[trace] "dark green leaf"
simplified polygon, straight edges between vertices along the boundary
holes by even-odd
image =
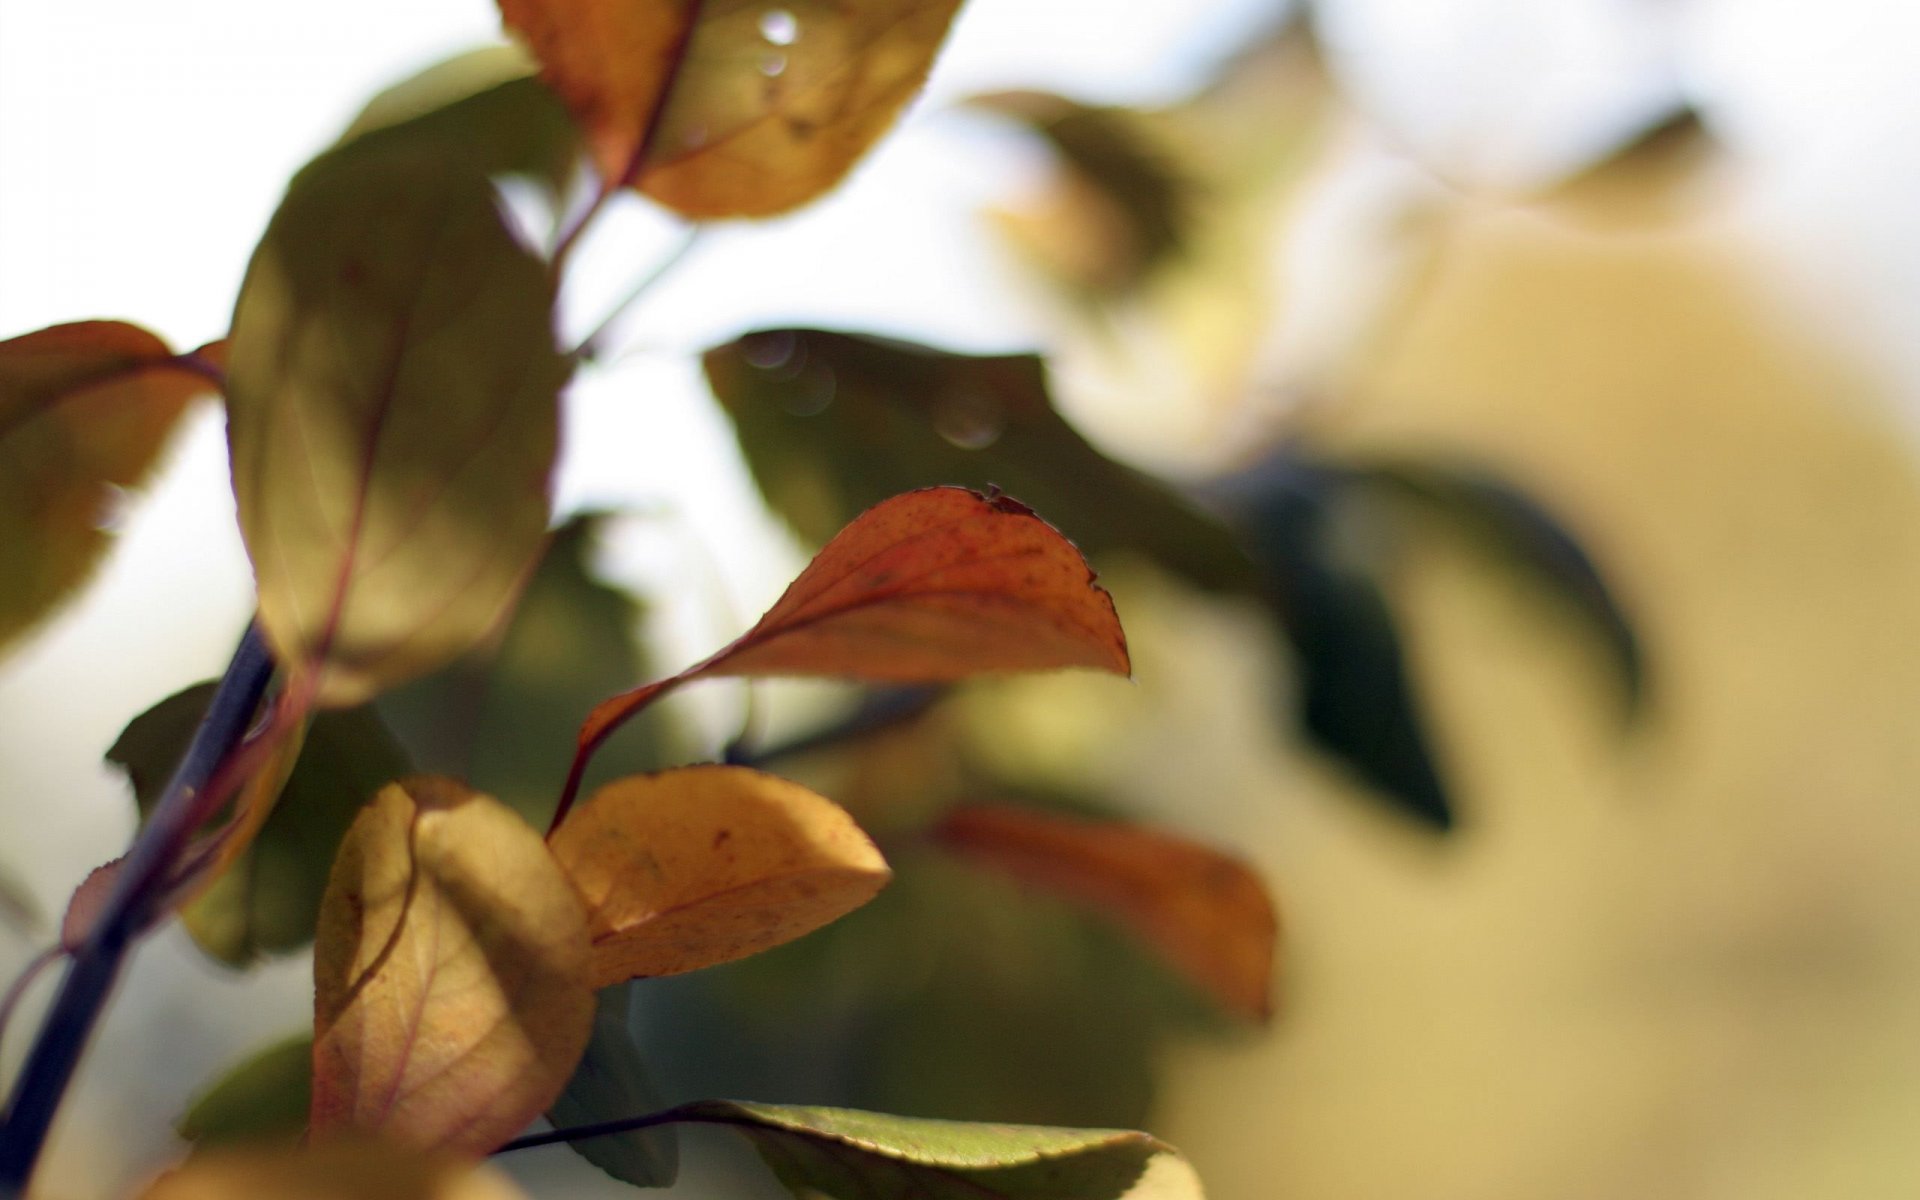
[[[387,783],[411,772],[409,763],[371,707],[322,713],[312,722],[290,777],[255,840],[211,886],[182,910],[183,921],[196,942],[211,956],[232,966],[246,966],[264,955],[298,950],[313,939],[320,901],[337,845],[362,805]],[[216,684],[208,682],[178,693],[133,719],[107,753],[107,759],[127,772],[143,818],[148,814],[192,736]]]
[[[822,543],[860,512],[897,493],[931,485],[996,486],[1030,505],[1090,555],[1130,550],[1144,553],[1198,586],[1212,590],[1253,590],[1255,573],[1226,531],[1163,484],[1103,456],[1060,417],[1051,404],[1041,361],[1035,356],[966,356],[884,339],[811,330],[762,330],[705,354],[708,381],[734,421],[744,453],[763,494],[807,539]]]
[[[197,1098],[176,1126],[181,1137],[202,1148],[230,1143],[268,1139],[292,1141],[300,1137],[307,1128],[312,1072],[312,1036],[303,1033],[264,1049],[233,1068]]]
[[[1149,1194],[1162,1200],[1200,1200],[1201,1191],[1190,1169],[1171,1148],[1144,1133],[949,1122],[843,1109],[706,1101],[675,1109],[678,1119],[730,1125],[747,1136],[772,1170],[802,1200],[823,1196],[839,1200],[1103,1200]]]
[[[1345,763],[1399,809],[1441,831],[1452,827],[1453,811],[1429,746],[1393,616],[1376,581],[1364,530],[1355,530],[1342,510],[1343,493],[1350,481],[1347,472],[1283,455],[1221,487],[1220,496],[1249,551],[1267,573],[1275,612],[1296,655],[1301,723],[1311,740]]]
[[[572,1079],[546,1115],[555,1128],[582,1126],[627,1118],[662,1107],[650,1082],[628,1022],[636,981],[599,991],[593,1034]],[[678,1141],[671,1127],[656,1127],[569,1142],[575,1151],[614,1178],[642,1187],[671,1186],[678,1172]]]
[[[256,252],[236,307],[229,370],[229,439],[241,529],[255,568],[262,624],[293,689],[328,707],[349,706],[453,660],[485,639],[504,619],[544,544],[557,431],[557,394],[570,369],[553,344],[551,272],[510,230],[488,177],[432,138],[396,137],[377,147],[354,145],[315,161],[295,180]]]
[[[652,675],[635,641],[642,615],[634,599],[593,575],[590,562],[602,517],[581,515],[557,529],[498,646],[479,649],[441,671],[386,693],[377,705],[423,770],[460,777],[513,807],[542,831],[547,828],[571,759],[579,723],[596,703]],[[649,713],[614,736],[596,759],[588,778],[588,789],[607,778],[658,770],[670,761],[659,717]]]
[[[344,132],[338,145],[375,149],[391,144],[404,145],[444,160],[456,160],[487,175],[517,175],[534,179],[556,197],[564,192],[584,154],[576,128],[560,101],[534,76],[538,66],[516,47],[499,46],[473,50],[435,65],[375,96]]]

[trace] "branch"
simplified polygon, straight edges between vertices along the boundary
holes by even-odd
[[[0,1121],[0,1200],[14,1200],[23,1195],[54,1116],[131,947],[155,915],[155,902],[199,822],[201,794],[238,748],[271,678],[274,663],[257,625],[249,625],[193,739],[145,826],[124,859],[113,891],[89,934],[77,950],[19,1075]]]

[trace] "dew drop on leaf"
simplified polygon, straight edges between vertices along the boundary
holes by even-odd
[[[798,21],[790,11],[783,9],[771,9],[762,14],[759,23],[759,29],[762,36],[768,43],[778,46],[790,46],[796,41],[799,33]]]

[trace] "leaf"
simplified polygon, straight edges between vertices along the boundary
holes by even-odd
[[[805,329],[770,329],[708,351],[703,360],[708,382],[735,424],[741,446],[763,496],[809,540],[822,543],[857,513],[903,491],[940,483],[999,487],[1033,505],[1089,555],[1141,552],[1198,586],[1215,591],[1255,591],[1256,573],[1224,527],[1164,483],[1103,456],[1057,413],[1038,356],[966,356],[889,339]]]
[[[180,1137],[201,1147],[262,1140],[297,1142],[307,1127],[312,1080],[313,1038],[304,1032],[263,1049],[230,1070],[195,1100],[176,1127]]]
[[[1455,523],[1528,577],[1570,605],[1600,640],[1614,665],[1628,716],[1638,711],[1646,697],[1646,670],[1638,634],[1607,580],[1577,537],[1552,513],[1534,499],[1479,468],[1430,461],[1401,460],[1365,463],[1354,466],[1354,489],[1383,491]]]
[[[586,929],[579,901],[535,832],[501,803],[440,778],[419,777],[386,788],[352,825],[340,848],[322,907],[315,956],[315,1034],[312,1126],[315,1137],[347,1130],[377,1132],[412,1145],[475,1155],[490,1151],[551,1105],[572,1073],[592,1030]]]
[[[982,805],[955,808],[934,828],[935,840],[966,858],[1004,872],[1027,885],[1083,903],[1127,926],[1228,1010],[1242,1018],[1265,1023],[1271,1016],[1271,982],[1278,929],[1276,913],[1258,876],[1238,860],[1162,831],[1119,822],[1094,820],[1015,807]]]
[[[0,651],[33,626],[86,580],[107,547],[119,489],[136,487],[146,478],[190,401],[214,388],[198,366],[185,365],[153,333],[123,322],[91,321],[54,326],[0,342]]]
[[[849,1200],[881,1196],[909,1200],[1117,1200],[1123,1197],[1162,1200],[1201,1200],[1202,1191],[1190,1167],[1173,1149],[1144,1133],[952,1122],[829,1108],[705,1101],[673,1109],[676,1119],[728,1125],[745,1135],[781,1181],[803,1200],[818,1196]]]
[[[1299,719],[1306,734],[1323,749],[1344,761],[1398,810],[1441,832],[1451,828],[1454,814],[1433,755],[1409,677],[1396,622],[1372,573],[1368,532],[1342,520],[1341,493],[1347,481],[1342,471],[1285,454],[1220,485],[1217,495],[1250,552],[1267,572],[1274,610],[1296,654],[1299,683]]]
[[[255,255],[237,305],[231,342],[229,437],[242,532],[256,571],[262,625],[294,688],[327,706],[347,706],[447,662],[485,637],[503,619],[545,541],[548,483],[556,446],[556,398],[568,371],[552,342],[552,281],[545,265],[514,240],[484,175],[426,143],[401,139],[380,148],[324,156],[296,178]]]
[[[673,687],[697,678],[718,675],[835,676],[887,682],[940,682],[989,673],[1087,667],[1127,675],[1131,669],[1124,636],[1110,598],[1073,545],[1024,505],[1004,496],[983,496],[961,488],[934,487],[895,497],[867,511],[827,544],[759,622],[729,646],[678,675],[616,696],[595,707],[581,729],[577,762],[629,716]]]
[[[297,754],[266,815],[257,835],[240,848],[207,890],[181,908],[182,919],[197,944],[211,956],[232,966],[246,966],[264,955],[294,951],[311,942],[328,873],[337,846],[357,813],[384,785],[410,772],[409,762],[373,710],[365,707],[319,714],[309,725],[303,742],[290,742],[287,749]],[[107,753],[107,760],[126,771],[144,821],[199,724],[215,685],[210,681],[177,693],[132,720]]]
[[[197,1155],[160,1177],[140,1195],[140,1200],[259,1200],[262,1196],[291,1200],[525,1200],[524,1194],[494,1169],[448,1156],[432,1155],[389,1143],[355,1140],[334,1142],[305,1149],[277,1148],[228,1149]]]
[[[31,891],[8,871],[0,868],[0,923],[8,926],[21,933],[32,933],[44,925],[46,919]]]
[[[631,185],[690,218],[768,217],[801,205],[834,186],[888,128],[924,81],[960,0],[784,0],[776,5],[736,0],[635,4],[609,0],[500,0],[506,25],[527,40],[551,84],[585,128],[593,156],[610,185]]]
[[[498,645],[481,647],[447,668],[382,695],[378,711],[409,748],[419,769],[458,777],[516,809],[538,830],[549,827],[582,713],[607,696],[650,674],[635,637],[643,614],[632,597],[600,580],[590,567],[603,516],[577,516],[556,530]],[[590,785],[624,774],[660,769],[670,763],[667,733],[650,719],[628,728],[596,758]]]
[[[516,175],[534,179],[556,198],[565,191],[581,154],[579,135],[563,104],[534,77],[538,65],[517,46],[492,46],[466,52],[435,65],[373,97],[342,134],[338,145],[376,148],[391,142],[423,147],[439,160],[456,160],[486,175]]]
[[[892,875],[876,848],[847,814],[832,802],[793,782],[742,767],[704,765],[618,780],[604,787],[562,823],[551,838],[552,851],[585,901],[593,949],[592,981],[600,987],[634,978],[676,974],[748,956],[798,938],[835,920],[870,900]]]
[[[648,1076],[629,1025],[629,1013],[638,985],[626,984],[602,989],[598,994],[592,1038],[572,1078],[546,1115],[555,1128],[571,1128],[627,1118],[662,1107]],[[678,1143],[671,1126],[660,1126],[567,1142],[572,1149],[614,1178],[641,1187],[668,1187],[678,1174]]]

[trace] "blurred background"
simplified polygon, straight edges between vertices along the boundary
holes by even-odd
[[[743,629],[805,560],[806,546],[758,493],[698,354],[756,327],[799,324],[882,334],[975,354],[1042,353],[1057,406],[1106,457],[1196,487],[1287,454],[1318,464],[1421,463],[1497,479],[1579,543],[1631,630],[1640,699],[1622,720],[1619,632],[1448,521],[1355,519],[1456,828],[1443,834],[1288,716],[1311,671],[1257,602],[1209,593],[1120,544],[1101,561],[1135,648],[1137,685],[1070,676],[983,687],[837,759],[796,764],[880,829],[935,791],[979,784],[1154,820],[1247,857],[1278,896],[1285,932],[1274,1023],[1248,1029],[1212,1013],[1113,932],[994,884],[905,869],[894,906],[758,962],[656,987],[634,1006],[665,1092],[724,1091],[962,1115],[1147,1125],[1188,1152],[1216,1200],[1886,1197],[1920,1194],[1920,738],[1920,641],[1906,634],[1920,601],[1920,341],[1920,160],[1919,9],[1867,0],[1326,0],[1302,15],[1265,0],[1100,5],[1080,0],[969,0],[923,101],[840,192],[783,221],[711,230],[615,329],[611,352],[571,393],[560,509],[628,512],[601,530],[598,570],[642,598],[651,661],[677,669]],[[187,347],[222,334],[247,257],[292,170],[331,141],[375,90],[499,33],[483,0],[284,9],[229,0],[9,6],[0,35],[0,332],[125,316]],[[191,421],[153,485],[103,517],[121,536],[92,588],[0,663],[0,874],[46,915],[133,830],[127,787],[100,757],[132,715],[220,669],[251,607],[215,411]],[[47,1198],[115,1195],[177,1151],[168,1124],[217,1071],[310,1020],[310,968],[300,954],[239,974],[209,964],[175,926],[142,949],[64,1113],[40,1183]],[[584,331],[682,238],[672,221],[634,199],[584,248],[564,320]],[[730,683],[688,697],[666,756],[709,757],[738,728],[743,697]],[[620,1192],[562,1147],[515,1161],[538,1195]],[[677,1195],[749,1194],[735,1159],[699,1140]],[[1139,155],[1079,157],[1051,120],[1071,110]],[[770,736],[801,728],[833,698],[769,688]],[[0,972],[8,975],[51,935],[0,927]],[[0,1048],[11,1073],[46,995],[40,987]]]

